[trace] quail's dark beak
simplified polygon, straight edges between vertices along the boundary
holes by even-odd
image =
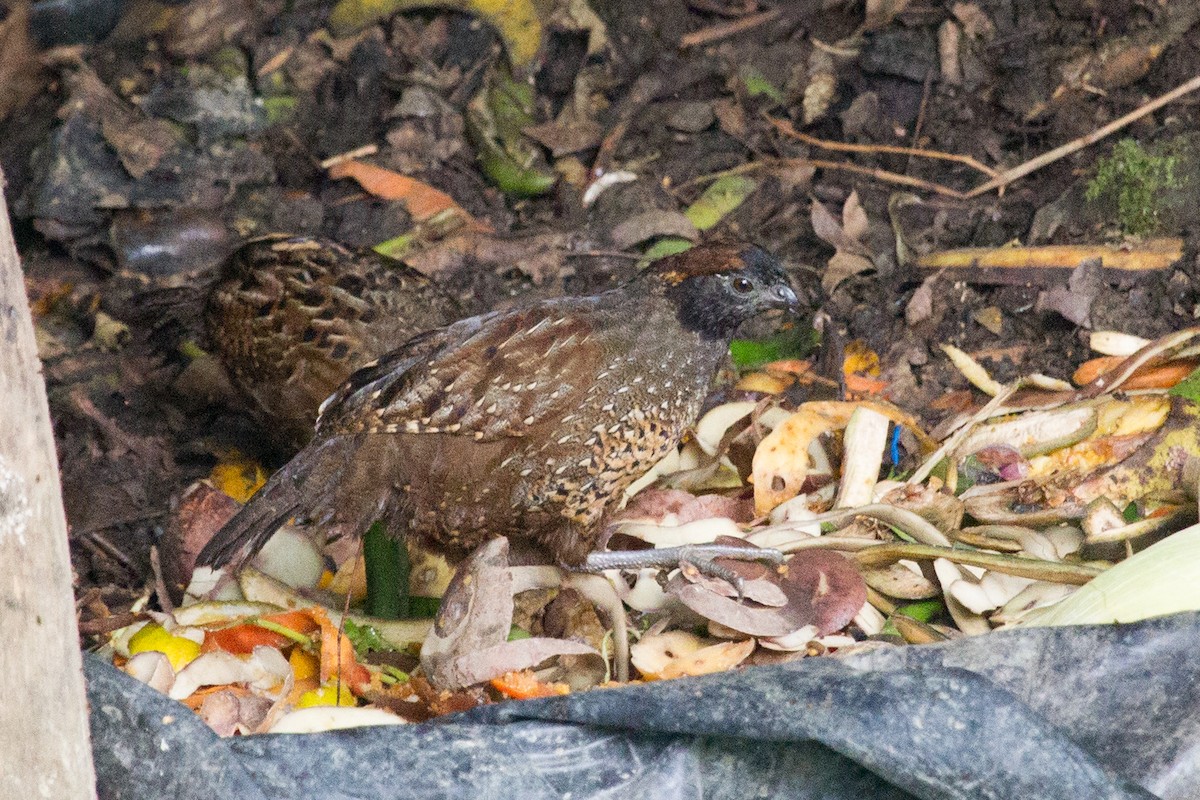
[[[772,287],[764,298],[764,310],[779,310],[790,316],[797,316],[800,312],[800,305],[797,295],[791,287],[780,284]]]

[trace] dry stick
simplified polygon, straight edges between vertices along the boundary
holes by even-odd
[[[923,85],[922,97],[920,102],[912,136],[910,142],[910,147],[917,148],[926,118],[934,73],[932,69],[927,69]],[[905,170],[906,174],[911,167],[912,154],[905,163]]]
[[[839,170],[862,174],[884,182],[892,183],[931,192],[959,200],[965,199],[965,194],[945,186],[920,179],[880,169],[864,167],[852,164],[815,159],[799,158],[777,158],[751,162],[726,170],[697,177],[680,185],[680,189],[694,185],[771,167],[799,167],[808,166],[816,168]]]
[[[1186,94],[1200,89],[1200,75],[1197,75],[1177,88],[1100,128],[1084,136],[1030,160],[965,193],[965,198],[969,199],[1006,185],[1072,153],[1104,138],[1122,128]]]
[[[378,145],[371,143],[353,149],[327,158],[320,162],[319,165],[322,169],[329,169],[342,163],[378,153]]]
[[[970,156],[961,155],[912,147],[906,147],[893,145],[853,144],[819,139],[799,131],[787,120],[768,117],[765,118],[778,130],[788,136],[808,144],[825,149],[847,152],[878,153],[887,153],[958,162],[970,167],[986,175],[996,178],[1002,176],[999,171],[983,164]]]
[[[706,44],[743,32],[778,18],[782,13],[782,9],[776,8],[728,22],[715,25],[682,36],[679,43],[680,49],[685,49],[699,45]]]

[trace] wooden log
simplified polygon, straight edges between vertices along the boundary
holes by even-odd
[[[4,686],[0,716],[0,797],[63,800],[90,800],[95,797],[95,782],[89,742],[86,701],[72,587],[67,533],[53,433],[24,283],[4,197],[0,192],[0,380],[0,685]]]

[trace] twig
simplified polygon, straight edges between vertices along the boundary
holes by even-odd
[[[319,166],[323,169],[327,170],[341,163],[352,160],[356,160],[362,157],[377,154],[379,149],[378,145],[371,143],[330,157],[320,162]]]
[[[933,70],[929,68],[926,72],[923,88],[922,97],[920,102],[912,136],[910,142],[910,147],[916,149],[924,126],[932,84],[933,76]],[[911,167],[912,154],[905,163],[905,172],[907,173]]]
[[[965,193],[965,198],[970,199],[995,189],[1003,187],[1016,180],[1102,139],[1184,95],[1200,89],[1200,74],[1185,83],[1131,112],[1088,134],[1034,158],[1016,167],[1005,171],[991,180]]]
[[[775,167],[780,168],[809,167],[847,171],[867,176],[883,182],[892,183],[931,192],[959,200],[967,199],[963,193],[945,186],[898,173],[846,163],[828,161],[819,159],[795,158],[776,158],[751,162],[726,170],[697,177],[680,185],[681,189],[697,184],[710,182],[724,177],[752,172],[761,169]]]
[[[679,44],[680,49],[685,49],[717,41],[746,31],[776,19],[782,15],[782,8],[776,8],[770,10],[747,16],[734,20],[713,25],[687,34],[681,37]]]
[[[970,156],[928,150],[920,148],[877,144],[853,144],[819,139],[797,130],[788,120],[768,117],[765,118],[779,131],[802,142],[825,149],[847,152],[878,153],[887,153],[958,162],[970,167],[986,175],[996,178],[1002,176],[999,171],[983,164]]]

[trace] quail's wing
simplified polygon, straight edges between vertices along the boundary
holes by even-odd
[[[543,422],[555,422],[581,407],[615,342],[602,347],[587,317],[595,299],[581,298],[472,318],[416,337],[401,348],[353,374],[345,386],[326,401],[317,429],[323,434],[368,431],[390,433],[448,433],[472,437],[480,441],[523,436]]]

